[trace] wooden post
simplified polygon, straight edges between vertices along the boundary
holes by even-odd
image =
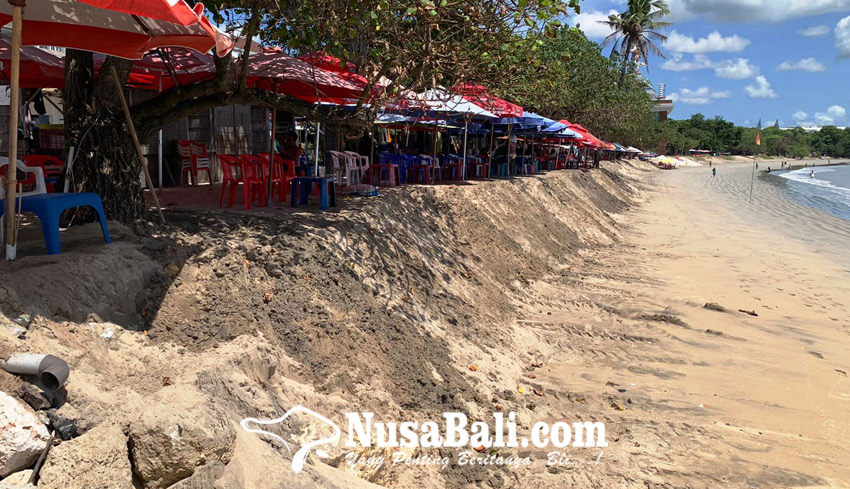
[[[12,260],[16,258],[16,244],[15,236],[16,218],[15,199],[17,187],[17,135],[19,116],[19,102],[20,90],[19,85],[22,26],[22,9],[26,4],[25,0],[8,0],[13,7],[12,26],[12,38],[10,80],[9,146],[8,161],[6,176],[5,208],[6,222],[6,260]]]
[[[123,91],[123,86],[114,67],[112,67],[111,72],[112,79],[116,87],[118,94],[124,113],[128,128],[130,132],[145,176],[152,194],[160,221],[165,225],[165,220],[161,208],[158,197],[151,178],[146,160],[141,147]]]

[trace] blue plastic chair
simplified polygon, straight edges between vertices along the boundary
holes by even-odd
[[[490,175],[491,177],[495,176],[500,177],[506,177],[508,172],[508,167],[507,158],[503,156],[504,157],[494,158],[494,160],[491,164]]]
[[[97,212],[106,244],[112,243],[109,233],[101,199],[96,193],[68,193],[66,194],[41,194],[16,198],[16,203],[20,201],[21,211],[35,214],[40,220],[48,256],[60,254],[59,222],[62,213],[67,209],[90,206]],[[5,206],[0,203],[0,218],[5,213]]]

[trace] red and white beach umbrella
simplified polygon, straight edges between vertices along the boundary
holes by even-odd
[[[328,71],[277,51],[258,53],[250,58],[247,82],[248,88],[255,88],[289,95],[313,103],[320,102],[342,104],[356,102],[362,94],[364,87],[343,78],[336,73]]]
[[[200,3],[193,9],[183,0],[32,0],[28,6],[25,0],[8,0],[8,4],[0,2],[0,26],[12,22],[10,82],[11,96],[9,126],[9,158],[13,163],[17,156],[17,135],[19,96],[20,58],[22,45],[49,45],[103,53],[130,59],[141,59],[148,50],[160,47],[186,47],[205,52],[215,47],[219,54],[226,54],[232,45],[228,37],[217,30],[203,15],[203,7]],[[14,259],[16,253],[14,240],[15,220],[15,194],[17,182],[14,171],[8,171],[5,196],[6,216],[6,259]]]
[[[30,46],[22,48],[20,55],[20,88],[64,88],[64,59],[54,55],[40,48]],[[12,55],[11,38],[5,34],[0,34],[0,83],[8,85],[11,75],[11,61]]]
[[[30,0],[22,20],[22,45],[50,45],[96,52],[131,59],[140,59],[149,51],[156,48],[170,46],[191,48],[205,53],[215,46],[220,55],[229,52],[231,43],[228,37],[216,29],[203,14],[203,5],[199,4],[193,9],[182,0]],[[7,25],[12,19],[12,9],[4,3],[0,3],[0,25]]]

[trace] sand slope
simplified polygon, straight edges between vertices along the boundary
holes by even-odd
[[[168,229],[122,230],[116,246],[98,246],[91,228],[71,229],[80,239],[61,259],[35,256],[0,266],[4,313],[39,312],[26,340],[15,339],[0,327],[0,354],[13,349],[52,352],[68,359],[73,371],[63,412],[82,421],[83,429],[107,420],[129,423],[146,410],[201,411],[236,424],[244,416],[275,417],[297,404],[313,407],[343,425],[342,412],[372,410],[385,420],[427,420],[447,410],[460,410],[479,420],[500,409],[517,413],[522,433],[535,421],[601,420],[608,424],[608,449],[570,449],[573,464],[547,468],[546,453],[528,449],[504,452],[535,459],[531,467],[418,467],[346,468],[342,446],[331,450],[334,467],[310,465],[308,486],[351,487],[351,475],[389,487],[844,487],[850,484],[846,440],[850,385],[845,374],[848,336],[846,271],[771,227],[735,217],[734,192],[713,194],[704,169],[657,172],[637,162],[607,165],[601,171],[572,171],[463,186],[420,187],[385,193],[379,200],[348,200],[339,212],[258,213],[194,211],[170,212]],[[245,487],[293,487],[286,449],[239,434],[234,459],[220,478]],[[321,428],[305,418],[276,431],[298,445]],[[96,282],[99,273],[111,285],[100,293],[73,281]],[[46,272],[63,276],[43,301]],[[93,260],[108,268],[92,276],[81,273]],[[252,462],[269,474],[264,480],[251,474]],[[703,309],[706,301],[721,304],[728,312]],[[112,341],[100,337],[107,328],[117,333]],[[757,311],[758,317],[740,314],[738,308]],[[81,306],[68,313],[66,303]]]

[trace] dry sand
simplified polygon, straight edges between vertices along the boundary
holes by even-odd
[[[0,330],[0,352],[35,350],[60,354],[73,366],[67,402],[59,412],[81,420],[83,430],[106,420],[127,424],[148,411],[199,412],[235,423],[245,416],[277,417],[295,404],[310,406],[344,426],[342,412],[373,410],[384,420],[428,420],[447,410],[460,410],[483,420],[498,408],[517,412],[522,434],[536,421],[599,420],[607,423],[609,448],[570,449],[571,465],[546,467],[546,454],[533,450],[505,451],[504,455],[532,456],[533,466],[517,468],[482,467],[346,469],[341,446],[330,450],[336,469],[312,460],[304,480],[290,473],[287,451],[240,432],[220,487],[356,487],[354,475],[388,487],[601,487],[850,487],[850,380],[847,252],[850,224],[789,202],[777,187],[761,177],[755,185],[755,206],[746,204],[750,166],[728,164],[713,179],[706,167],[660,172],[636,162],[606,165],[602,171],[566,172],[465,186],[421,187],[392,192],[376,200],[350,200],[337,212],[221,212],[197,207],[168,214],[173,225],[166,230],[117,228],[117,244],[103,248],[91,226],[70,230],[68,251],[59,258],[31,256],[0,267],[4,313],[38,312],[26,341]],[[317,427],[303,419],[279,431],[299,444]],[[114,341],[100,338],[107,328],[117,332]],[[726,313],[703,308],[708,302],[720,304]]]

